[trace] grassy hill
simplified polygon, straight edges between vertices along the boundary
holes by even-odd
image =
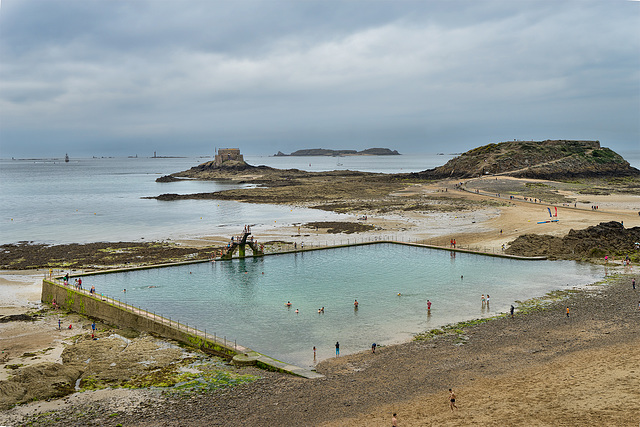
[[[415,178],[430,179],[457,178],[466,178],[497,174],[518,177],[544,179],[562,179],[584,177],[640,176],[640,171],[632,167],[619,155],[610,149],[601,147],[599,141],[547,140],[545,141],[517,141],[488,144],[471,150],[449,161],[444,166],[409,175]]]

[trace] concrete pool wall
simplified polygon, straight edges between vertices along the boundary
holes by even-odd
[[[185,325],[106,296],[92,294],[85,290],[79,290],[72,287],[57,283],[55,279],[43,279],[41,302],[51,304],[55,303],[61,308],[123,327],[129,327],[136,330],[147,332],[178,341],[187,345],[224,358],[233,360],[237,365],[255,365],[261,368],[274,371],[284,372],[307,378],[314,378],[323,376],[312,371],[279,361],[231,341],[200,331],[193,326]]]

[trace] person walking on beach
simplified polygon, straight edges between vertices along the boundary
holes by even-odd
[[[450,387],[449,392],[450,392],[449,401],[450,408],[453,413],[455,407],[456,410],[458,408],[455,403],[456,397],[455,393],[453,392],[451,388]]]
[[[632,287],[635,291],[636,287],[636,280],[634,277],[632,280]]]
[[[566,315],[568,319],[570,316],[570,311],[569,307],[566,307]]]
[[[336,357],[339,357],[340,351],[340,346],[338,340],[335,345],[336,353]]]
[[[510,313],[512,319],[514,316],[514,311],[515,309],[513,305],[511,305],[510,309]]]
[[[397,421],[397,414],[395,413],[393,413],[392,420],[392,427],[396,427],[398,426]]]

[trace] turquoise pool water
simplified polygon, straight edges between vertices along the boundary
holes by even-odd
[[[239,260],[152,269],[85,277],[83,286],[95,286],[97,291],[197,328],[238,343],[281,360],[303,366],[313,366],[313,346],[317,347],[318,361],[335,355],[335,341],[340,341],[341,355],[369,349],[373,342],[382,345],[407,341],[416,333],[454,322],[506,312],[514,301],[542,295],[551,290],[594,283],[605,275],[602,267],[568,261],[522,261],[391,244],[377,244]],[[490,308],[481,307],[481,294],[491,294]],[[427,316],[426,299],[432,302],[431,314]],[[359,308],[354,310],[354,299],[359,301]],[[318,314],[318,309],[324,306],[325,314]],[[292,303],[291,309],[285,306],[288,300]]]

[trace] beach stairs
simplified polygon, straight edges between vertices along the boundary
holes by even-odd
[[[264,255],[264,253],[260,246],[252,239],[248,239],[251,233],[247,231],[245,231],[242,236],[241,239],[232,241],[221,257],[221,259],[226,260],[231,260],[236,250],[238,250],[238,254],[240,258],[244,258],[246,255],[246,246],[248,245],[251,249],[253,253],[253,256],[260,256]]]

